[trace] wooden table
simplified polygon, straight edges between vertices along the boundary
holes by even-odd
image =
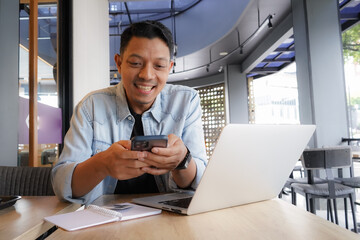
[[[47,239],[172,239],[274,239],[303,239],[307,240],[360,239],[359,235],[323,219],[300,208],[292,205],[280,199],[275,199],[241,206],[190,216],[186,216],[164,211],[159,215],[132,220],[121,222],[115,222],[71,232],[59,229],[50,235]],[[135,196],[127,195],[107,195],[99,198],[94,204],[101,205],[130,201]]]
[[[0,239],[35,239],[50,229],[53,225],[43,220],[44,217],[60,213],[70,212],[76,210],[81,205],[62,202],[59,201],[56,196],[37,196],[35,197],[24,197],[16,202],[13,206],[0,210]]]

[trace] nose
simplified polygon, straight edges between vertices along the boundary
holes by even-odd
[[[150,65],[152,64],[146,64],[141,70],[139,74],[139,78],[146,80],[150,80],[155,78],[154,68]]]

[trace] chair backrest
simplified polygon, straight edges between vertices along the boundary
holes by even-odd
[[[341,168],[350,166],[352,161],[351,151],[350,147],[345,146],[343,147],[324,148],[308,149],[304,150],[302,157],[302,161],[304,168],[309,169],[322,169]]]
[[[304,168],[312,170],[319,169],[324,169],[326,173],[327,180],[329,193],[330,198],[336,198],[335,186],[335,182],[332,169],[334,168],[336,169],[345,167],[349,167],[352,163],[351,148],[346,146],[345,147],[341,146],[341,147],[326,148],[310,149],[306,149],[303,153],[302,157],[302,161]]]
[[[51,167],[28,167],[22,166],[18,167],[0,166],[0,195],[10,195],[33,196],[44,196],[55,195],[52,188],[51,179]]]

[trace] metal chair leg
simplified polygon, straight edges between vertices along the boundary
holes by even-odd
[[[311,194],[307,194],[308,196],[308,203],[309,209],[311,213],[316,214],[315,201],[315,199],[311,197]]]
[[[348,215],[347,210],[348,212],[347,205],[347,198],[344,198],[344,204],[345,218],[345,226],[348,230],[349,228],[348,219]]]
[[[329,199],[326,201],[328,202],[328,206],[330,215],[331,222],[335,223],[334,222],[334,218],[331,204],[331,200]]]
[[[357,233],[358,233],[357,224],[355,210],[355,208],[353,194],[350,194],[349,196],[352,212],[353,220],[354,228],[354,232]]]
[[[306,206],[306,210],[309,211],[310,211],[310,200],[308,194],[305,194]]]
[[[330,215],[329,206],[329,202],[327,199],[327,221],[330,221]]]
[[[291,190],[291,194],[292,204],[295,205],[297,204],[296,193],[292,187]]]
[[[337,209],[337,204],[336,199],[333,199],[334,208],[335,222],[337,225],[339,224],[338,220]]]

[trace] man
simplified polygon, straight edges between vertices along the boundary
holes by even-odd
[[[167,192],[179,189],[196,189],[207,163],[204,142],[201,114],[200,100],[196,91],[187,87],[166,84],[169,72],[173,65],[172,59],[174,46],[171,33],[161,22],[147,21],[133,24],[122,33],[121,40],[120,55],[115,54],[115,61],[122,80],[118,85],[90,93],[76,106],[71,122],[71,126],[64,140],[64,148],[58,162],[52,172],[53,187],[56,195],[65,200],[75,202],[89,204],[102,194],[121,193],[134,193]],[[168,148],[153,148],[150,152],[132,151],[130,138],[137,135],[168,135]]]

